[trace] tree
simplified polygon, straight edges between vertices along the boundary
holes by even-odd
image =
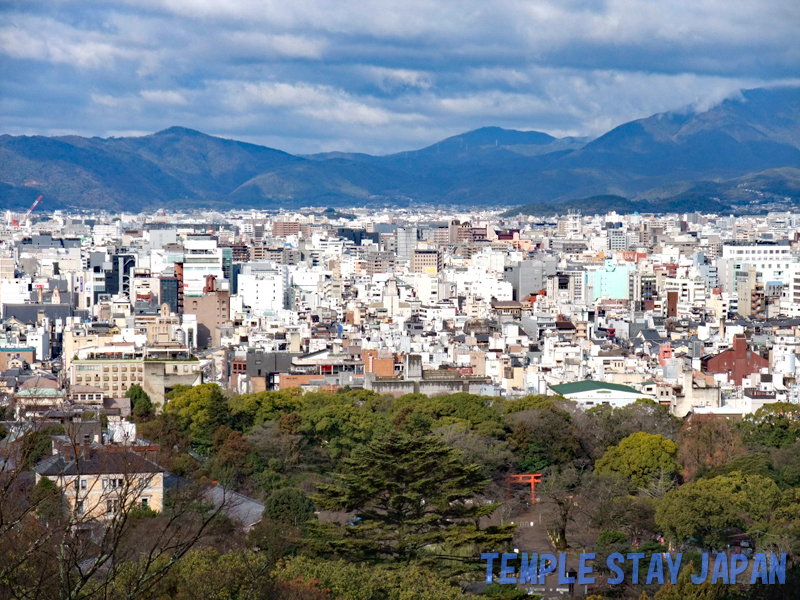
[[[346,456],[357,446],[369,442],[375,435],[387,430],[389,425],[386,415],[366,409],[346,396],[334,394],[306,394],[305,399],[308,404],[301,414],[303,420],[300,431],[317,443],[323,444],[334,459]]]
[[[480,501],[478,497],[488,484],[478,465],[464,463],[459,452],[435,437],[416,438],[395,431],[355,449],[351,457],[343,460],[344,472],[337,474],[335,483],[321,485],[314,501],[317,506],[330,510],[343,510],[354,513],[350,524],[342,527],[331,524],[314,528],[314,535],[341,554],[356,559],[372,561],[407,562],[422,561],[443,566],[443,558],[459,560],[454,555],[458,549],[472,546],[496,549],[510,543],[514,526],[491,527],[482,531],[478,526],[478,520],[493,513],[499,505]],[[463,560],[473,563],[474,551],[469,551]]]
[[[243,431],[249,431],[252,427],[260,425],[265,422],[277,420],[286,414],[298,411],[303,405],[303,399],[299,388],[293,388],[288,390],[270,391],[234,396],[229,403],[230,410],[237,424],[237,428]]]
[[[654,600],[725,600],[731,597],[730,586],[721,582],[711,583],[710,574],[702,584],[693,584],[691,578],[692,574],[699,574],[699,566],[692,562],[687,567],[682,569],[674,586],[668,581],[656,592]]]
[[[165,408],[167,412],[177,415],[182,428],[186,431],[192,443],[202,449],[207,450],[213,445],[213,437],[219,427],[228,424],[230,420],[230,414],[226,399],[220,387],[214,383],[193,386],[170,399]]]
[[[751,450],[761,450],[773,448],[781,448],[789,446],[800,440],[800,406],[785,402],[764,405],[754,413],[745,417],[740,424],[743,441]]]
[[[226,496],[214,507],[205,500],[205,488],[188,482],[166,494],[162,511],[141,508],[140,499],[160,485],[161,472],[143,467],[146,460],[139,452],[108,450],[89,458],[80,454],[82,445],[73,440],[71,452],[74,458],[65,462],[64,470],[48,475],[37,474],[41,481],[35,486],[27,485],[4,467],[25,464],[24,456],[0,457],[2,492],[0,498],[0,590],[19,600],[63,600],[101,598],[132,600],[146,596],[186,553],[209,534],[231,500]],[[100,486],[98,473],[114,473],[114,486]],[[123,574],[127,584],[120,589],[119,581]],[[50,476],[57,478],[55,482],[43,483]],[[106,461],[99,470],[98,461]],[[76,485],[88,481],[88,487]]]
[[[678,422],[669,412],[668,408],[650,399],[640,399],[629,405],[617,408],[601,405],[585,411],[576,407],[571,409],[579,435],[580,444],[584,452],[593,460],[599,459],[609,447],[619,444],[623,439],[637,432],[661,435],[666,438],[674,440],[678,438]]]
[[[315,511],[314,503],[302,491],[295,488],[283,488],[273,492],[265,501],[263,514],[264,518],[295,527],[300,527],[314,517]]]
[[[485,397],[464,393],[456,393],[447,395],[417,398],[413,395],[402,396],[393,402],[391,410],[394,415],[402,412],[411,413],[406,417],[413,419],[412,415],[425,416],[433,428],[445,427],[450,425],[459,424],[466,426],[482,435],[489,436],[502,436],[503,432],[501,415],[491,404],[491,400]]]
[[[54,523],[61,520],[64,516],[67,509],[66,503],[57,485],[50,478],[42,478],[35,486],[31,498],[31,502],[37,507],[36,512],[40,519],[49,523]]]
[[[622,440],[618,446],[611,447],[595,465],[596,471],[600,473],[618,473],[629,479],[635,489],[646,487],[661,476],[672,477],[678,473],[678,465],[676,458],[678,449],[673,441],[665,438],[659,434],[651,434],[640,432],[631,435]]]
[[[297,557],[280,562],[275,572],[276,577],[281,581],[296,581],[304,583],[318,582],[321,588],[330,590],[333,599],[341,600],[457,600],[465,597],[459,586],[444,579],[436,572],[417,565],[407,565],[400,568],[383,565],[352,564],[341,560],[321,560],[317,558]]]
[[[746,454],[738,456],[734,458],[722,465],[710,469],[706,475],[707,478],[711,478],[721,475],[728,475],[734,472],[739,472],[745,475],[760,475],[767,478],[777,480],[779,476],[772,468],[769,454],[759,453],[757,454]]]
[[[601,529],[623,531],[636,545],[643,540],[652,538],[657,529],[655,519],[657,501],[645,494],[633,496],[629,494],[629,482],[619,474],[595,476],[582,494],[582,510],[588,514],[594,526]]]
[[[726,476],[719,476],[712,479],[702,479],[684,485],[666,495],[657,510],[656,521],[670,539],[680,542],[694,538],[701,547],[719,547],[727,542],[727,530],[734,528],[748,529],[753,536],[757,538],[768,529],[782,503],[784,498],[773,480],[756,475],[744,475],[736,472]]]
[[[493,437],[482,435],[472,430],[466,424],[453,424],[448,426],[435,429],[433,434],[461,452],[465,460],[471,463],[479,464],[484,468],[484,473],[488,476],[497,471],[507,471],[514,462],[514,455],[509,451],[507,442],[499,440]]]
[[[152,416],[154,407],[148,394],[144,391],[142,387],[137,384],[133,384],[128,390],[125,395],[130,399],[132,416],[137,420],[147,420]]]
[[[685,420],[680,432],[680,460],[683,466],[683,477],[685,481],[693,481],[696,477],[701,476],[709,469],[724,464],[735,457],[746,453],[746,449],[732,422],[713,415],[695,415]]]
[[[537,499],[541,502],[547,527],[556,548],[563,550],[568,547],[567,536],[567,528],[577,517],[586,515],[583,511],[579,510],[580,502],[580,495],[586,474],[572,466],[567,466],[559,469],[553,468],[544,481],[542,486],[537,487]]]
[[[520,469],[524,472],[533,473],[552,465],[563,465],[572,461],[576,458],[580,449],[577,431],[573,423],[571,415],[566,411],[552,403],[546,403],[542,407],[515,413],[509,416],[509,421],[513,428],[512,437],[514,451],[520,458]]]
[[[150,597],[160,599],[175,598],[189,600],[332,600],[328,592],[320,588],[318,579],[304,582],[276,579],[272,574],[275,563],[270,555],[259,552],[240,550],[223,554],[213,549],[193,550],[180,560],[168,576],[156,586]],[[122,575],[119,579],[119,586],[123,588],[127,580]]]
[[[212,479],[221,482],[224,486],[239,490],[248,485],[250,476],[255,471],[256,454],[255,450],[239,431],[234,431],[227,426],[223,425],[214,433],[211,457],[206,466],[206,470]]]

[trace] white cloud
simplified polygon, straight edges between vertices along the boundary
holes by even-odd
[[[232,43],[234,52],[241,53],[248,53],[252,55],[276,55],[291,58],[319,59],[323,56],[327,43],[324,39],[313,39],[305,36],[288,34],[274,35],[256,31],[232,31],[224,35]]]
[[[593,136],[625,121],[687,106],[701,111],[744,87],[766,86],[794,74],[800,59],[800,4],[795,0],[670,0],[661,3],[650,0],[464,0],[457,2],[438,0],[135,0],[60,0],[20,4],[6,10],[0,32],[0,58],[5,64],[0,114],[9,131],[73,129],[92,135],[110,131],[155,130],[177,123],[234,137],[258,140],[293,152],[326,149],[393,151],[425,145],[447,136],[485,124]]]
[[[11,26],[0,28],[0,52],[14,58],[29,59],[73,66],[83,69],[94,69],[112,66],[115,60],[126,56],[126,51],[117,47],[112,43],[90,36],[81,40],[76,36],[69,35],[67,28],[57,26],[53,29],[61,30],[62,34],[48,35],[47,27],[38,35],[33,31]]]
[[[367,79],[373,81],[382,89],[386,91],[391,91],[398,88],[407,87],[423,89],[429,89],[433,84],[433,78],[431,74],[417,70],[405,69],[399,69],[375,66],[364,66],[361,69]]]
[[[156,104],[177,105],[186,105],[189,103],[183,93],[173,90],[141,90],[140,95],[145,101]]]
[[[241,111],[253,110],[259,106],[287,109],[291,112],[320,121],[344,124],[356,124],[374,127],[397,121],[416,121],[424,118],[419,114],[395,113],[382,107],[372,98],[356,98],[339,89],[328,86],[313,85],[305,83],[296,84],[288,83],[252,83],[224,82],[224,95],[235,109]]]

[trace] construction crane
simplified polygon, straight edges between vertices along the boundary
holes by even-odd
[[[31,214],[43,197],[41,194],[33,203],[27,212],[24,216],[21,222],[21,225],[26,225]]]

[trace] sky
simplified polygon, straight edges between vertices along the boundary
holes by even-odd
[[[744,88],[774,85],[800,78],[800,2],[794,0],[51,0],[0,0],[0,134],[113,136],[144,135],[176,125],[298,153],[333,151],[384,153],[424,147],[446,137],[484,126],[543,131],[556,136],[597,136],[626,121],[669,110],[703,110]]]

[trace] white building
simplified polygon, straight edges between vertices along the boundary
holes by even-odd
[[[243,304],[250,307],[252,316],[265,316],[269,314],[275,314],[286,307],[286,300],[288,285],[288,270],[286,266],[269,263],[251,263],[245,265],[238,279],[238,293],[242,300]]]
[[[606,405],[616,408],[626,406],[641,398],[656,399],[651,395],[640,392],[629,386],[588,380],[549,386],[553,392],[577,403],[581,408],[588,409],[595,406]]]

